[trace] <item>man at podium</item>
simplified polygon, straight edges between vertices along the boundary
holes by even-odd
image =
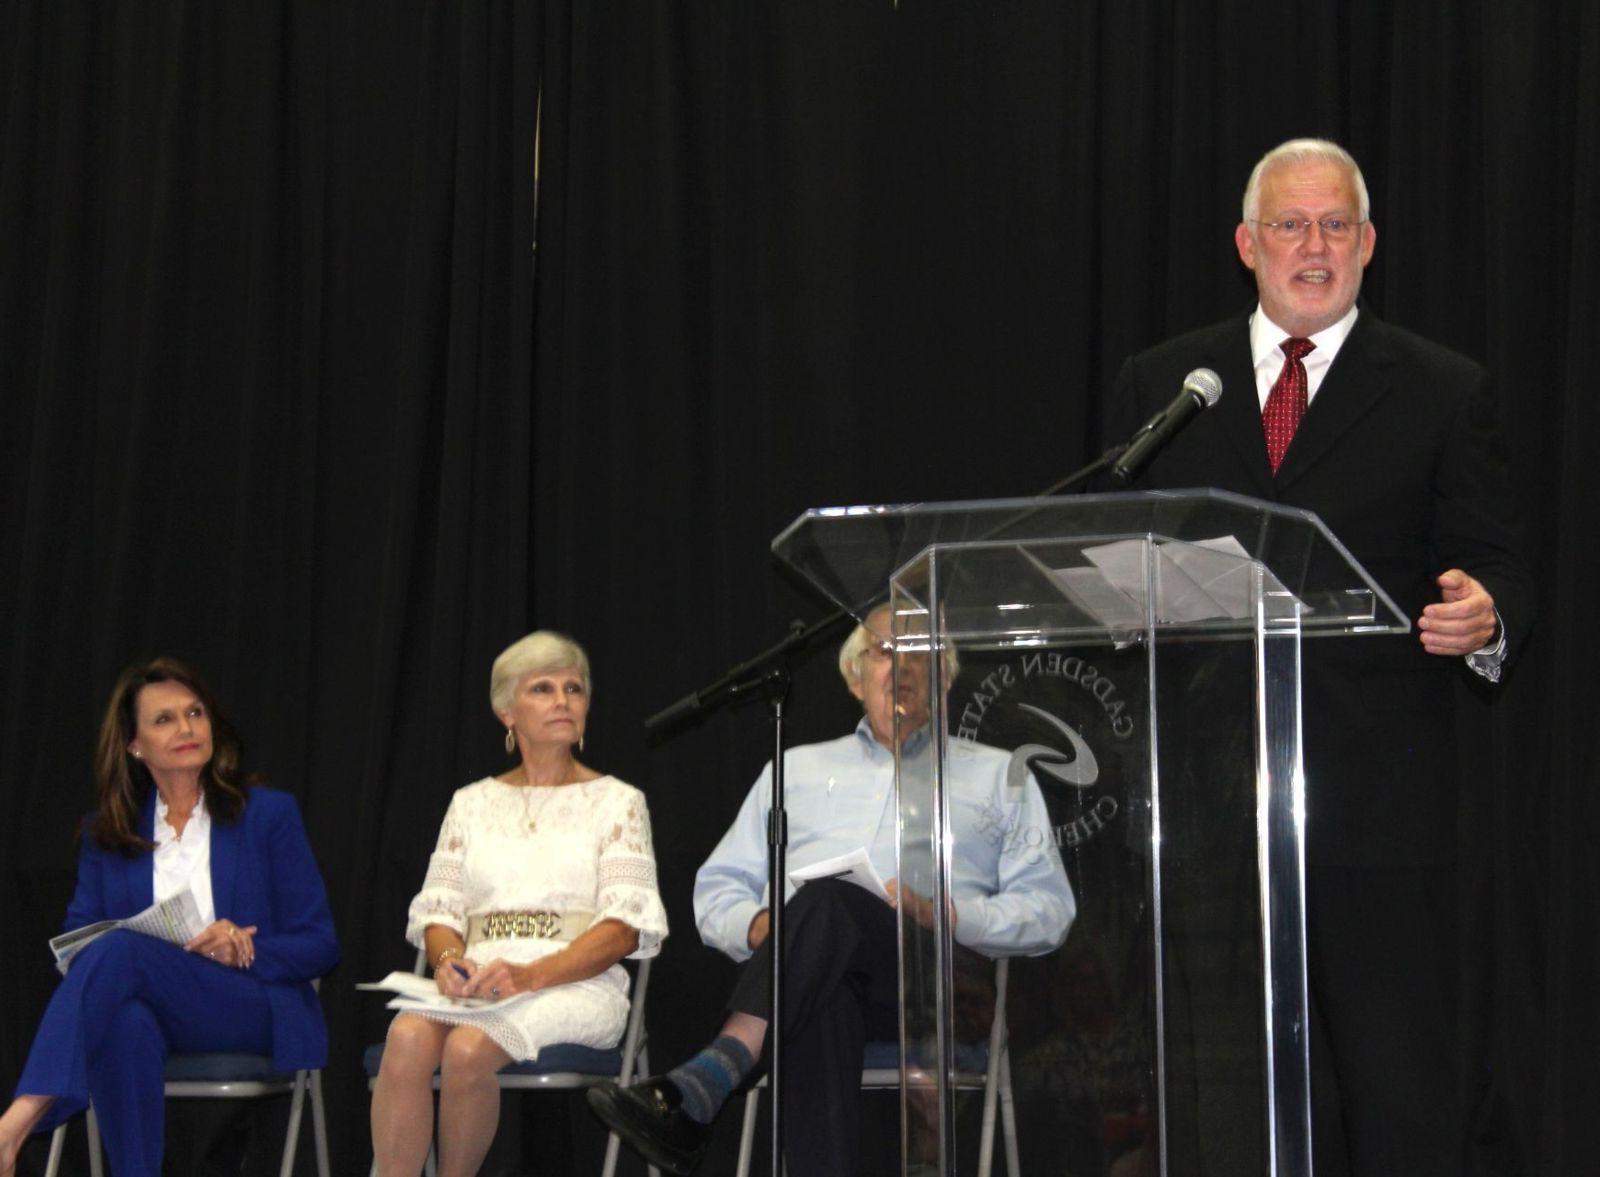
[[[896,677],[888,644],[889,610],[883,606],[855,629],[839,651],[840,674],[865,711],[857,729],[840,739],[791,749],[785,754],[790,884],[785,911],[785,1153],[790,1177],[844,1177],[857,1171],[860,1082],[865,1042],[899,1037],[896,902],[920,922],[929,922],[926,898],[899,890],[895,873],[898,825],[894,785],[896,736],[904,758],[927,754],[930,741],[928,675],[904,664]],[[763,1055],[769,1010],[767,820],[771,798],[770,763],[752,787],[732,825],[697,874],[694,899],[697,924],[705,942],[743,963],[720,1035],[702,1052],[666,1075],[623,1088],[608,1083],[592,1090],[590,1105],[637,1153],[674,1173],[691,1172],[709,1140],[711,1121]],[[973,968],[986,957],[1047,954],[1063,943],[1077,908],[1053,839],[1020,837],[1029,828],[1049,833],[1050,816],[1031,776],[1019,790],[1008,787],[1008,754],[969,742],[949,768],[952,842],[950,887],[957,953]],[[823,874],[795,889],[794,877],[820,865]]]
[[[1485,369],[1464,357],[1382,321],[1356,300],[1377,240],[1364,180],[1350,154],[1327,140],[1294,140],[1268,151],[1250,175],[1234,240],[1240,259],[1255,275],[1259,300],[1253,311],[1173,339],[1127,360],[1118,376],[1108,433],[1121,439],[1170,399],[1194,367],[1210,367],[1223,379],[1224,395],[1162,450],[1135,483],[1140,488],[1216,487],[1315,512],[1416,623],[1414,636],[1314,639],[1303,646],[1308,968],[1312,1009],[1313,1147],[1317,1177],[1461,1174],[1467,1133],[1458,1075],[1455,843],[1460,783],[1453,726],[1457,678],[1495,682],[1525,641],[1533,610],[1530,579],[1517,550],[1517,527]]]

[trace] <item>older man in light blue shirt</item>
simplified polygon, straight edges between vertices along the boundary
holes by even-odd
[[[860,1071],[866,1039],[897,1035],[899,992],[894,902],[926,917],[924,898],[898,889],[894,750],[897,733],[904,742],[901,761],[929,755],[927,674],[894,673],[889,647],[875,635],[887,632],[888,611],[880,608],[852,633],[840,650],[840,673],[866,713],[854,732],[836,740],[797,748],[785,753],[790,874],[835,856],[864,850],[889,894],[890,904],[864,888],[834,878],[787,886],[785,932],[786,1159],[790,1177],[843,1177],[856,1171]],[[674,1173],[691,1173],[709,1140],[709,1123],[762,1055],[768,1026],[767,819],[771,796],[769,764],[754,784],[733,824],[697,874],[693,906],[703,940],[743,964],[720,1036],[704,1051],[667,1075],[624,1088],[604,1084],[589,1098],[597,1113],[646,1159]],[[1008,777],[1009,756],[1000,750],[952,740],[947,760],[954,934],[958,944],[988,955],[1043,954],[1062,944],[1075,914],[1074,900],[1050,832],[1049,816],[1031,776]]]
[[[1036,955],[1059,946],[1075,913],[1074,900],[1049,833],[1051,823],[1037,787],[1030,779],[1022,789],[1007,790],[1008,755],[995,749],[952,741],[947,777],[954,832],[951,877],[957,942],[989,955]],[[864,716],[853,733],[832,741],[796,748],[787,753],[786,795],[790,837],[787,866],[791,873],[826,859],[864,848],[878,876],[893,881],[897,872],[897,818],[894,800],[894,752],[875,733],[869,716]],[[703,941],[740,962],[752,955],[752,926],[767,910],[767,826],[771,794],[770,762],[751,788],[735,820],[697,874],[694,895],[695,920]],[[905,757],[925,756],[930,737],[925,726],[906,737]],[[785,901],[796,894],[791,880]],[[765,920],[756,931],[765,936]]]

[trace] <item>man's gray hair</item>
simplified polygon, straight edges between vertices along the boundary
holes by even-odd
[[[1248,223],[1260,220],[1260,189],[1267,172],[1278,166],[1323,162],[1332,163],[1345,169],[1350,176],[1358,200],[1357,219],[1364,222],[1370,219],[1370,203],[1367,188],[1359,166],[1349,152],[1331,140],[1303,138],[1285,142],[1267,152],[1256,164],[1249,177],[1243,199],[1243,219]]]
[[[510,711],[518,682],[529,675],[564,670],[575,670],[582,679],[586,696],[592,693],[589,661],[583,648],[571,638],[558,632],[541,630],[527,635],[505,649],[494,661],[491,672],[491,706],[497,712]]]
[[[860,682],[862,675],[861,660],[871,646],[890,639],[888,634],[879,634],[869,629],[863,619],[852,631],[840,648],[838,658],[838,668],[848,688]],[[959,659],[955,646],[951,644],[946,646],[944,654],[944,667],[947,682],[953,681],[959,670]],[[880,606],[867,614],[867,619],[889,607]]]
[[[878,635],[869,630],[864,621],[857,624],[842,644],[838,656],[838,668],[848,687],[853,686],[862,678],[861,660],[871,645],[884,639],[885,635]]]

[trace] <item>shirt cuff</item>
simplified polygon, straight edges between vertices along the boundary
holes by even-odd
[[[751,923],[763,908],[759,902],[752,900],[742,900],[728,910],[724,930],[727,939],[724,952],[737,962],[742,962],[754,954],[749,944],[749,931]]]
[[[1504,625],[1496,608],[1495,612],[1498,637],[1496,641],[1466,656],[1467,665],[1471,670],[1491,683],[1500,682],[1504,662],[1507,654],[1507,645]]]
[[[954,904],[956,922],[954,930],[954,940],[963,945],[969,947],[985,943],[986,924],[984,903],[982,898],[974,896],[963,899],[957,899]]]

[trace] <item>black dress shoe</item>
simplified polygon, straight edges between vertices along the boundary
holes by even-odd
[[[693,1120],[681,1109],[681,1093],[670,1079],[659,1075],[624,1088],[609,1079],[588,1089],[587,1098],[590,1108],[626,1144],[649,1163],[682,1177],[692,1174],[709,1145],[712,1129]]]

